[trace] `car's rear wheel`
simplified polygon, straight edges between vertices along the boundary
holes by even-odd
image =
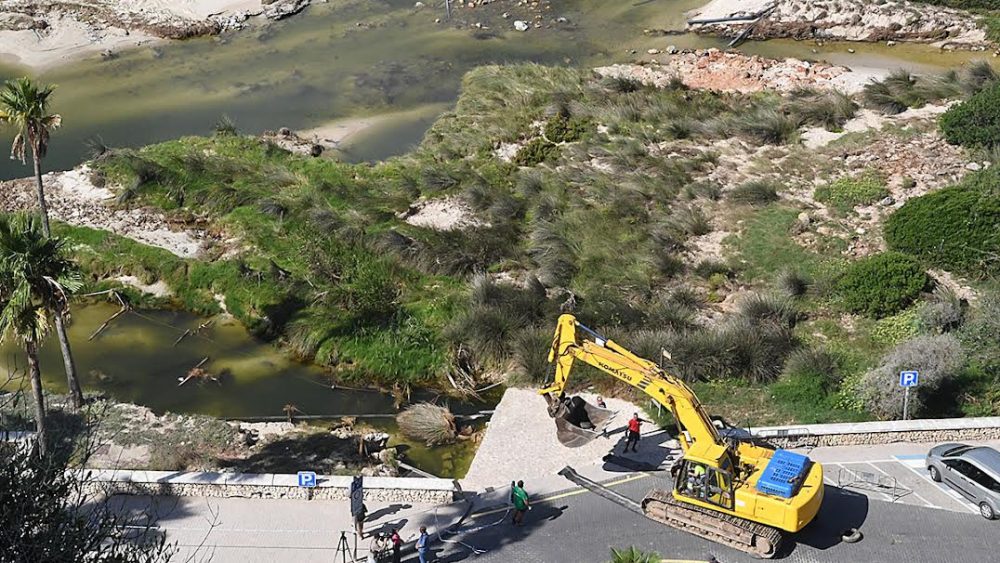
[[[941,476],[940,472],[937,467],[933,466],[929,466],[930,479],[936,482],[941,482]]]
[[[992,520],[996,518],[996,515],[992,507],[988,503],[984,502],[979,505],[980,514],[987,520]]]

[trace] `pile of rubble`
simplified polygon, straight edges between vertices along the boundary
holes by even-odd
[[[850,92],[860,89],[865,80],[855,76],[850,68],[822,63],[812,63],[791,58],[780,60],[715,49],[699,50],[678,50],[668,47],[666,54],[648,64],[620,64],[594,69],[601,76],[632,79],[656,87],[666,87],[672,80],[679,79],[690,88],[723,91],[754,92],[769,89],[788,91],[803,87],[826,88],[835,88]]]
[[[983,50],[990,46],[984,30],[980,28],[977,18],[967,12],[949,8],[904,0],[884,0],[877,2],[866,0],[829,0],[814,2],[803,0],[714,0],[689,15],[692,22],[688,27],[691,31],[736,37],[752,26],[748,38],[757,39],[781,38],[862,41],[910,41],[929,42],[945,48]],[[731,21],[717,21],[765,13],[757,23],[750,19]]]
[[[0,31],[16,31],[31,30],[41,34],[57,28],[63,19],[85,23],[96,35],[110,28],[117,28],[129,32],[143,32],[156,37],[172,39],[180,39],[242,28],[250,17],[261,16],[271,19],[281,19],[297,13],[310,4],[311,0],[249,0],[245,2],[222,5],[217,13],[206,13],[210,8],[191,0],[183,0],[167,3],[150,0],[52,0],[40,3],[33,0],[5,0],[0,3]]]

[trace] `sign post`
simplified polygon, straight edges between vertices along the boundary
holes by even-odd
[[[903,420],[908,420],[908,407],[910,388],[918,385],[919,379],[919,373],[915,370],[910,371],[901,371],[900,374],[899,385],[904,388],[903,415],[902,414]]]

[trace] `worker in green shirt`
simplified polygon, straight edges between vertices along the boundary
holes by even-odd
[[[512,499],[514,506],[513,525],[518,526],[523,525],[523,520],[525,512],[530,509],[530,504],[527,492],[524,490],[524,481],[518,481],[512,490]]]

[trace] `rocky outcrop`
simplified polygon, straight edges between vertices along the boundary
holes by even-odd
[[[727,52],[716,49],[678,51],[672,55],[660,55],[646,65],[614,65],[595,69],[596,73],[602,76],[631,79],[657,87],[666,87],[671,81],[679,79],[690,88],[724,91],[752,92],[768,89],[787,91],[805,87],[835,88],[850,92],[859,89],[864,81],[864,77],[855,77],[851,70],[845,67],[819,63],[812,63],[796,59],[772,59],[735,52]]]

